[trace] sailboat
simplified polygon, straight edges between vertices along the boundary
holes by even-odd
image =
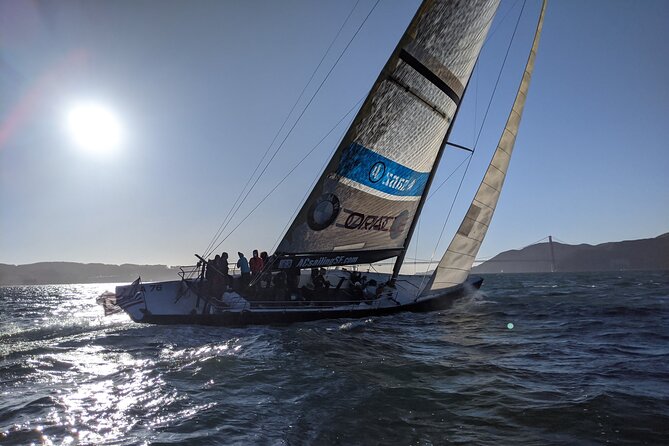
[[[527,95],[541,33],[546,4],[544,0],[532,46],[518,91],[502,135],[479,187],[455,235],[433,273],[428,277],[400,275],[400,270],[438,165],[446,146],[476,61],[498,6],[498,0],[424,0],[378,77],[343,139],[262,272],[249,287],[233,279],[222,293],[212,293],[206,269],[217,269],[202,257],[192,277],[182,273],[181,280],[141,284],[139,279],[99,298],[108,313],[123,310],[136,322],[159,324],[198,324],[235,326],[254,324],[288,323],[329,318],[363,318],[407,311],[431,311],[446,308],[456,299],[481,287],[482,279],[470,276],[470,271],[493,216],[507,172]],[[396,258],[391,277],[369,273],[363,278],[349,267]],[[320,275],[321,287],[310,287],[309,280]],[[312,278],[299,273],[303,270],[312,271]]]

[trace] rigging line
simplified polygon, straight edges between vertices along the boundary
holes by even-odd
[[[378,271],[375,267],[373,263],[370,263],[369,266],[373,269],[375,273],[382,275],[392,275],[392,273],[382,273]]]
[[[225,240],[230,237],[239,226],[246,221],[265,200],[289,177],[308,157],[344,120],[349,115],[357,108],[362,100],[360,100],[353,106],[324,137],[293,167],[262,199],[217,245],[212,250],[213,253]]]
[[[502,24],[513,9],[515,9],[516,5],[518,4],[520,0],[516,0],[512,6],[508,9],[504,15],[497,23],[494,29],[490,31],[483,44],[482,47],[484,47],[496,32],[500,29]]]
[[[463,183],[470,164],[473,157],[473,152],[467,159],[468,162],[457,189],[454,197],[451,203],[450,207],[436,243],[434,249],[427,267],[425,272],[429,271],[432,264],[434,260],[434,256],[436,255],[436,251],[440,243],[444,233],[446,225],[449,219]],[[423,287],[426,276],[421,279],[420,285],[417,290],[416,297],[419,294]]]
[[[475,77],[476,75],[475,84],[475,98],[474,111],[473,134],[475,140],[476,131],[477,127],[477,113],[478,107],[479,79],[479,70],[475,70]]]
[[[266,157],[270,149],[274,144],[296,107],[299,103],[308,87],[311,83],[322,64],[329,53],[332,47],[340,35],[344,27],[350,18],[360,1],[358,0],[353,7],[340,27],[337,33],[329,45],[318,64],[312,73],[308,81],[302,90],[296,101],[287,115],[279,129],[252,173],[244,186],[241,190],[235,202],[227,215],[219,227],[214,236],[205,250],[206,253],[225,229],[229,223],[228,219],[231,219],[235,216],[231,213],[239,201],[246,188]]]
[[[449,174],[447,178],[442,181],[435,189],[431,191],[430,195],[426,198],[426,204],[450,178],[458,171],[467,160],[471,158],[472,154],[471,152],[467,158],[463,159],[463,161]],[[417,225],[417,232],[415,245],[416,255],[417,257],[418,245],[418,240],[420,228],[420,221],[421,223],[420,216]]]
[[[279,235],[272,246],[271,252],[275,252],[287,229],[290,224],[295,218],[301,207],[301,204],[304,203],[308,195],[314,187],[320,176],[321,175],[317,175],[310,185],[306,190],[305,193],[295,209],[294,210],[287,222],[279,233]],[[329,158],[328,156],[319,171],[323,171],[332,156],[337,149],[338,145],[331,151]]]
[[[315,186],[330,160],[334,154],[338,149],[342,139],[344,136],[343,134],[338,144],[335,145],[324,161],[310,185],[306,190],[302,198],[298,203],[290,217],[273,245],[272,252],[276,252],[275,251],[286,232],[290,224],[296,217],[299,211],[306,201],[308,196]],[[364,99],[364,97],[358,101],[337,124],[335,127],[339,125],[343,119],[359,106]],[[354,118],[349,121],[349,128],[351,123]]]
[[[349,47],[381,0],[377,0],[374,5],[360,25],[328,72],[323,80],[289,130],[275,151],[270,159],[243,198],[233,213],[234,216],[246,199],[268,167],[279,152],[294,129],[300,121],[302,117],[337,65]],[[237,226],[225,237],[226,239],[238,226]],[[256,206],[254,210],[258,207]]]
[[[448,175],[448,177],[441,182],[438,187],[431,191],[430,190],[430,194],[426,200],[426,202],[431,199],[446,182],[457,172],[460,168],[472,155],[472,153],[469,153],[467,157]]]
[[[491,105],[493,97],[508,55],[511,43],[515,35],[516,30],[526,2],[524,1],[514,31],[501,68],[490,100],[487,107],[486,112],[477,135],[476,133],[476,113],[478,101],[478,83],[479,77],[478,73],[480,69],[479,61],[477,60],[474,70],[475,70],[474,74],[476,78],[475,88],[474,131],[476,135],[473,147],[475,150],[487,117],[487,115]],[[433,197],[436,193],[451,177],[469,158],[465,158],[451,174],[439,184],[436,188],[431,191],[426,201]],[[499,28],[511,11],[513,10],[520,0],[516,0],[513,6],[510,8],[499,22],[497,26],[488,36],[482,47],[483,48],[490,39],[490,38]],[[466,175],[467,170],[465,170]]]
[[[424,263],[428,263],[428,267],[426,271],[426,274],[433,261],[436,250],[439,243],[445,227],[456,199],[458,195],[463,180],[466,173],[467,169],[466,169],[455,195],[448,214],[438,241],[433,252],[432,256],[429,262],[421,262]],[[470,161],[473,156],[473,152],[464,159],[434,191],[430,194],[426,200],[426,202],[435,195],[438,190],[455,174],[466,161]],[[418,288],[419,292],[422,287],[425,277],[422,278],[420,287]],[[417,255],[417,245],[416,247],[416,257]],[[418,224],[420,224],[420,220],[419,218]],[[467,166],[469,166],[469,162]]]
[[[347,44],[317,89],[288,132],[283,139],[261,173],[245,196],[242,202],[246,199],[258,180],[262,175],[283,146],[290,135],[308,108],[339,62],[372,13],[378,4],[380,0],[377,0],[374,5]],[[241,202],[237,209],[241,206]]]
[[[474,151],[475,151],[485,123],[501,77],[504,68],[515,36],[516,34],[523,11],[526,4],[526,0],[524,0],[510,40],[499,72],[485,113],[481,125],[480,129],[473,147]],[[465,171],[461,179],[454,198],[448,211],[446,219],[443,225],[438,239],[432,254],[430,263],[427,268],[428,272],[431,265],[439,245],[443,236],[444,231],[460,191],[473,157],[474,152],[473,151],[469,157]],[[422,289],[425,276],[421,281],[420,289]]]
[[[319,91],[333,70],[336,66],[343,55],[346,51],[361,29],[364,24],[372,13],[378,4],[380,0],[377,0],[376,2],[357,30],[340,55],[316,91],[312,96],[312,97],[305,107],[302,112],[293,125],[287,134],[284,138],[281,143],[268,162],[265,166],[263,170],[253,184],[237,207],[234,211],[231,210],[232,215],[230,216],[230,220],[228,220],[227,223],[222,223],[212,241],[209,246],[216,242],[214,241],[219,238],[222,233],[227,227],[236,213],[237,213],[241,206],[257,183],[260,178],[276,155],[283,145],[288,137],[292,132],[295,127]],[[483,43],[482,47],[486,45],[491,36],[497,31],[506,18],[510,12],[520,0],[516,0],[514,4],[505,14],[497,26],[488,37],[484,43]],[[265,157],[269,149],[276,139],[276,135],[274,139],[263,156],[261,163]],[[247,182],[244,188],[240,194],[241,195],[248,184],[253,175],[252,175]],[[355,8],[359,2],[358,1],[349,15],[346,20],[348,19]],[[445,180],[440,184],[437,190],[449,179]],[[278,135],[285,124],[285,120],[281,128],[277,134]],[[260,164],[260,162],[254,171],[255,173]],[[290,116],[295,106],[294,106],[288,116]],[[236,204],[239,199],[239,196],[235,203]],[[213,252],[215,248],[210,251]],[[233,209],[235,206],[233,203]],[[228,234],[226,238],[230,235]],[[492,16],[490,20],[492,20]],[[332,42],[330,46],[332,46]],[[286,122],[288,118],[287,116]],[[341,27],[340,30],[341,32]],[[339,36],[339,31],[338,34]],[[336,41],[336,36],[335,39]],[[328,50],[329,52],[329,47]],[[327,50],[326,53],[327,55]],[[319,65],[320,67],[320,62]],[[313,79],[313,74],[312,77]],[[305,88],[306,90],[306,85]],[[227,220],[227,216],[226,219]]]
[[[473,72],[473,76],[475,76],[475,94],[474,117],[474,123],[473,127],[474,131],[474,135],[476,135],[477,121],[478,100],[479,86],[479,74],[480,68],[479,59],[477,58],[474,68]],[[501,28],[501,26],[505,21],[509,14],[513,11],[520,0],[516,0],[513,4],[505,13],[500,20],[496,22],[495,26],[487,35],[485,40],[481,46],[481,53],[495,33]],[[442,183],[439,187],[440,187],[444,184]]]
[[[436,244],[425,272],[429,271],[434,259],[435,254],[436,256],[436,251],[440,243],[444,233],[446,225],[449,219],[455,203],[459,194],[461,188],[465,177],[473,157],[473,152],[468,158],[467,167],[466,165],[465,171],[462,176],[454,197],[441,230]],[[421,279],[420,285],[417,290],[416,297],[417,299],[419,294],[423,287],[424,282],[426,278],[427,274]],[[492,102],[492,96],[491,99]]]
[[[278,237],[273,245],[271,251],[275,252],[279,244],[286,232],[290,224],[295,218],[297,214],[306,201],[307,198],[320,178],[330,160],[339,147],[344,135],[342,135],[339,143],[335,145],[329,154],[325,159],[324,163],[322,164],[310,186],[306,190],[302,198],[298,203],[291,216],[280,232]],[[364,99],[363,97],[344,115],[331,131],[332,132],[336,127],[340,125],[342,121],[356,109],[360,106]],[[351,123],[354,118],[349,121],[349,128]]]
[[[480,129],[475,141],[473,149],[476,150],[477,145],[483,130],[496,91],[504,68],[514,39],[519,25],[520,20],[526,4],[526,0],[524,0],[509,43],[499,72],[492,92],[491,97],[485,112],[482,120]]]
[[[241,190],[235,202],[228,213],[205,250],[205,257],[210,254],[207,252],[225,229],[226,222],[233,217],[232,212],[250,182],[262,164],[270,150],[283,130],[290,117],[304,95],[308,87],[311,83],[333,46],[339,37],[342,31],[360,2],[360,0],[357,0],[355,4],[345,19],[314,70],[283,122],[281,126],[268,146],[260,160],[244,186]]]

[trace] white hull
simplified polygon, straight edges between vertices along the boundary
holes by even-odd
[[[191,323],[215,325],[238,325],[294,322],[327,318],[356,317],[390,314],[402,311],[428,311],[448,307],[454,299],[480,286],[481,279],[472,279],[466,284],[454,287],[436,294],[418,297],[418,288],[423,277],[407,276],[398,279],[395,288],[385,287],[378,296],[372,295],[365,299],[349,300],[342,300],[343,295],[348,295],[344,290],[330,290],[329,295],[337,300],[326,301],[322,300],[302,301],[293,300],[277,301],[261,301],[248,299],[238,292],[232,291],[224,293],[221,299],[211,299],[198,294],[197,290],[202,283],[198,280],[183,280],[164,282],[146,283],[141,285],[142,300],[123,309],[134,321],[160,324]],[[133,285],[116,287],[116,296],[121,295]],[[367,274],[369,279],[375,278],[373,274]],[[331,274],[328,278],[333,279],[336,274]]]

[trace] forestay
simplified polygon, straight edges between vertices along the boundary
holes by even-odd
[[[466,280],[489,226],[500,195],[513,150],[523,111],[530,83],[543,24],[544,15],[546,4],[544,0],[535,36],[519,89],[502,135],[486,173],[469,209],[450,245],[435,270],[422,294],[427,294],[462,283]]]
[[[334,155],[278,247],[277,254],[282,256],[276,266],[280,268],[326,266],[371,262],[399,255],[406,246],[408,233],[443,142],[454,116],[498,4],[498,0],[428,0],[423,3],[388,61]]]

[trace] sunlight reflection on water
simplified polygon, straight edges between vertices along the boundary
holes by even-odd
[[[666,406],[669,396],[660,383],[666,366],[668,276],[650,274],[648,279],[625,280],[622,285],[600,276],[587,277],[596,288],[579,287],[579,278],[566,275],[491,278],[487,289],[459,301],[447,311],[358,320],[323,321],[279,327],[249,327],[241,329],[191,326],[154,326],[135,324],[122,314],[104,318],[94,298],[110,286],[82,285],[3,288],[0,304],[0,444],[86,444],[99,445],[249,443],[284,444],[373,443],[430,444],[449,441],[474,444],[552,443],[557,425],[565,444],[644,441],[660,445],[667,419],[651,409]],[[585,411],[601,418],[583,418]]]

